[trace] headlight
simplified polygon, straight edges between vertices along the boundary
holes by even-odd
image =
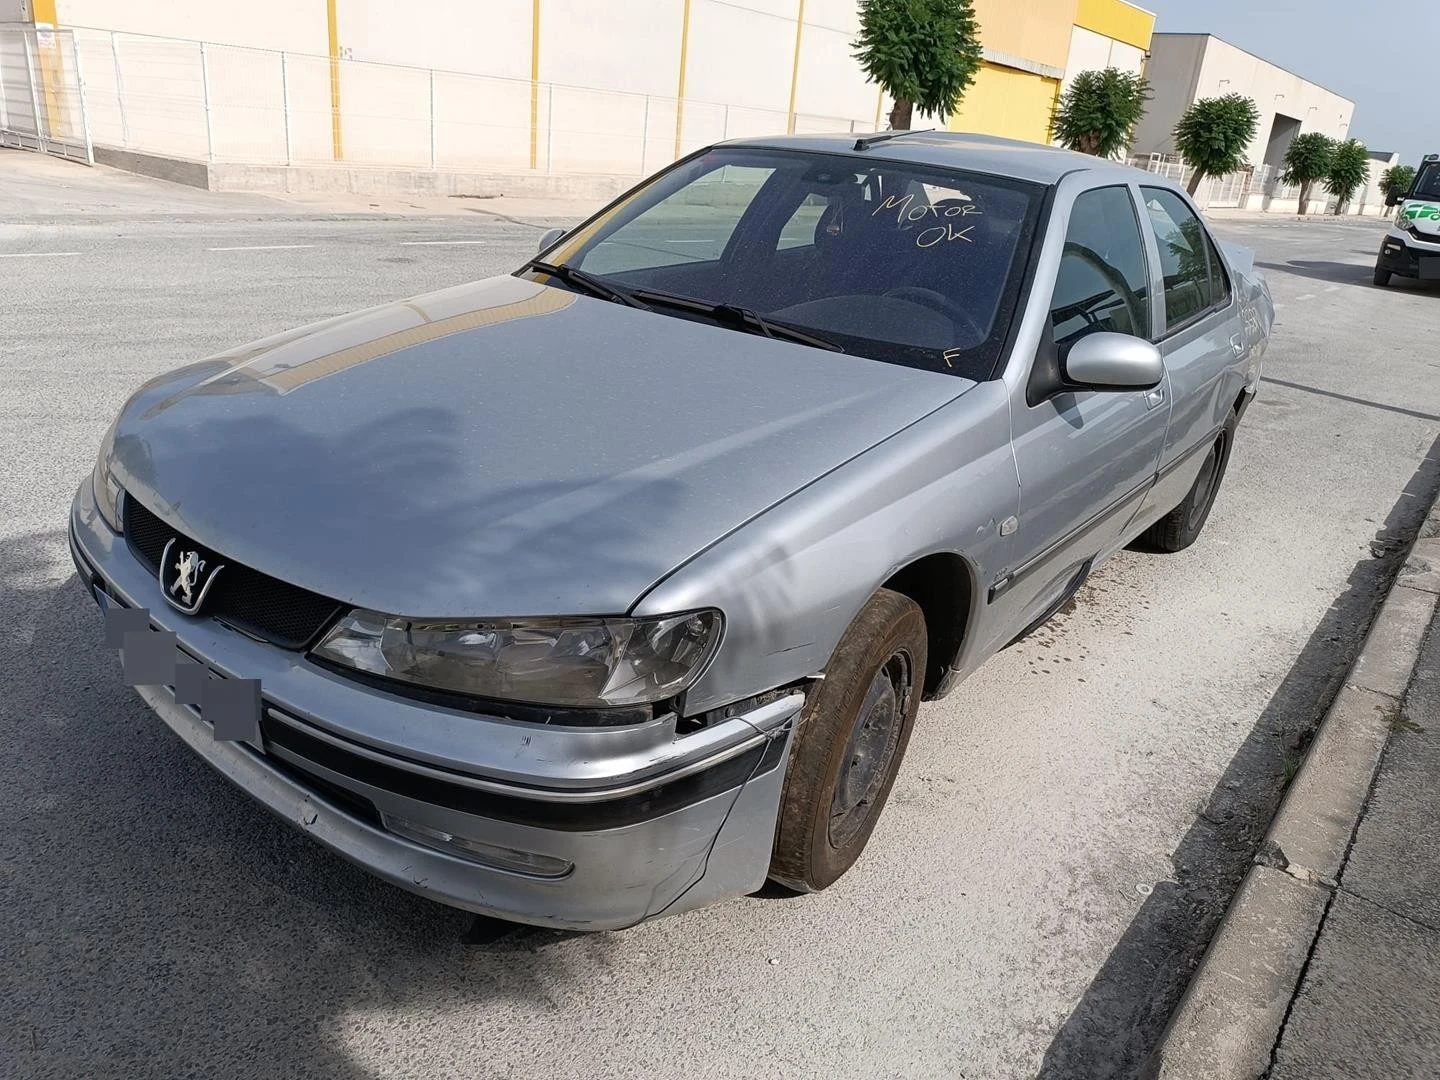
[[[719,611],[709,610],[648,619],[561,619],[450,621],[405,619],[358,609],[343,617],[314,650],[315,656],[361,671],[425,686],[482,697],[558,706],[591,707],[628,706],[659,701],[680,693],[696,680],[718,647],[723,621]]]
[[[92,482],[96,504],[102,517],[113,531],[118,533],[122,532],[118,508],[119,495],[121,490],[110,469],[117,420],[107,431],[100,448],[92,475]]]

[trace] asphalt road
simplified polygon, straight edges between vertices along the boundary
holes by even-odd
[[[1121,554],[1093,578],[1069,613],[993,661],[944,702],[925,707],[889,806],[861,863],[831,891],[807,898],[747,898],[612,935],[525,932],[484,947],[463,944],[468,918],[376,882],[277,822],[209,771],[123,685],[95,608],[74,579],[63,532],[70,498],[115,410],[142,379],[235,343],[338,312],[509,269],[532,250],[539,226],[472,211],[391,217],[363,203],[318,209],[251,197],[222,197],[100,173],[54,175],[0,154],[0,824],[0,1075],[21,1077],[326,1076],[365,1077],[991,1077],[1129,1075],[1155,1037],[1365,621],[1391,562],[1384,536],[1411,520],[1435,474],[1426,460],[1440,433],[1440,289],[1368,284],[1380,230],[1374,223],[1219,222],[1223,234],[1258,248],[1280,308],[1264,389],[1241,429],[1227,481],[1200,543],[1177,557]]]

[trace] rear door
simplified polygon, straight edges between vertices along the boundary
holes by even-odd
[[[1156,309],[1162,324],[1158,342],[1164,357],[1172,402],[1169,425],[1160,459],[1159,478],[1141,515],[1164,514],[1184,499],[1236,401],[1243,385],[1249,346],[1244,330],[1236,289],[1212,236],[1196,211],[1179,192],[1165,188],[1141,186],[1146,222],[1162,281]]]

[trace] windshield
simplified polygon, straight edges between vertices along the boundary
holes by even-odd
[[[1440,201],[1440,162],[1431,162],[1422,166],[1409,197],[1413,199],[1435,200]]]
[[[988,378],[1001,352],[1013,314],[1044,188],[1000,177],[847,156],[736,148],[712,150],[663,174],[572,235],[545,256],[640,297],[661,293],[756,312],[772,324],[808,331],[847,352],[883,361],[981,379]],[[703,319],[704,311],[656,305],[659,315]]]

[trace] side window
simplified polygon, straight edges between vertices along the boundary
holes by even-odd
[[[1073,206],[1052,298],[1051,314],[1056,344],[1063,346],[1086,334],[1104,330],[1150,339],[1149,271],[1139,222],[1129,190],[1124,185],[1087,191],[1078,196]]]
[[[774,169],[727,164],[656,203],[607,236],[583,256],[580,265],[588,272],[602,274],[622,273],[678,264],[719,260],[744,213]]]
[[[1217,306],[1227,306],[1231,297],[1231,291],[1229,277],[1214,241],[1207,232],[1205,239],[1214,301]]]
[[[1224,299],[1227,294],[1223,273],[1212,280],[1211,259],[1216,258],[1211,249],[1212,244],[1201,222],[1178,195],[1165,189],[1142,188],[1150,221],[1156,233],[1163,277],[1166,312],[1166,334],[1171,333],[1194,321]]]

